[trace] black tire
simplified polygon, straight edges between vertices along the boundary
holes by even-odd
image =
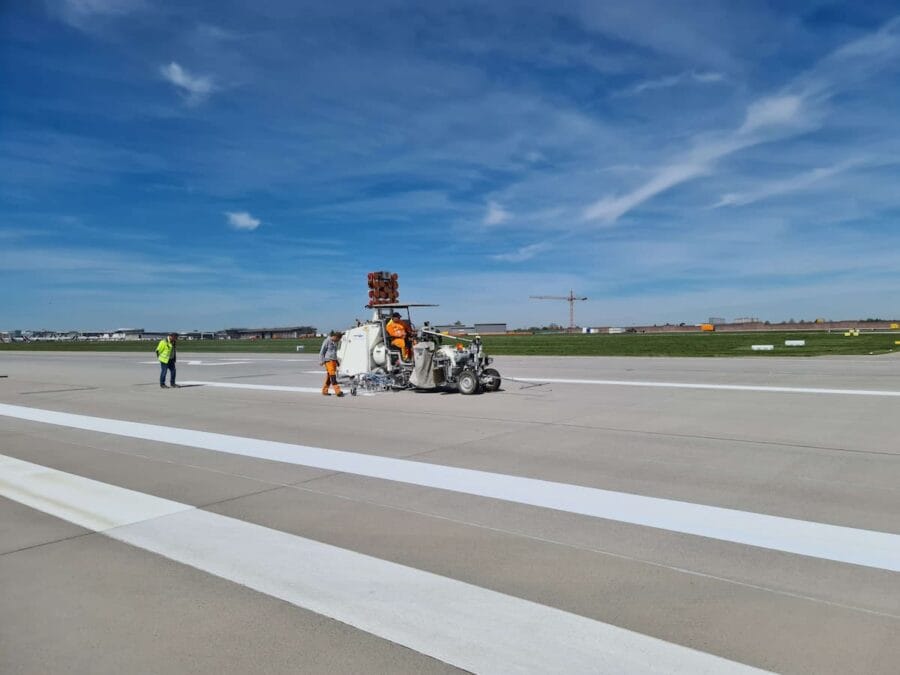
[[[479,393],[480,389],[480,383],[474,372],[469,369],[464,369],[459,376],[457,384],[460,393],[464,395],[470,395]]]
[[[490,368],[483,369],[482,375],[483,379],[489,380],[483,384],[485,391],[492,392],[499,390],[501,383],[501,378],[499,373],[496,369]]]

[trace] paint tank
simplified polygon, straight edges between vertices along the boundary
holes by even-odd
[[[343,375],[352,376],[372,371],[378,364],[373,357],[373,352],[382,341],[380,325],[369,323],[350,329],[344,333],[338,349],[339,373]]]

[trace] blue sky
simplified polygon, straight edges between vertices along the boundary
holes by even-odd
[[[567,321],[567,303],[529,300],[528,295],[577,293],[591,298],[576,309],[582,325],[619,325],[753,315],[766,319],[900,317],[900,7],[896,2],[586,1],[453,2],[153,2],[149,0],[41,0],[0,5],[0,283],[0,329],[142,327],[162,330],[312,323],[322,329],[343,327],[364,314],[366,271],[386,268],[400,273],[401,299],[442,305],[418,316],[438,321],[505,321],[517,327]]]

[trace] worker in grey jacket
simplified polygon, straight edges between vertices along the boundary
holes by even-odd
[[[337,350],[337,345],[343,335],[339,332],[332,331],[329,336],[325,338],[319,351],[320,360],[320,364],[326,368],[326,377],[323,385],[322,394],[329,397],[329,386],[333,386],[334,391],[336,396],[340,397],[344,396],[337,381],[337,369],[338,365]]]

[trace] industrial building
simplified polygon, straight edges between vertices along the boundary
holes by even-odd
[[[316,328],[311,326],[298,326],[294,327],[254,328],[227,328],[223,332],[226,339],[293,339],[309,337],[315,337],[317,333]]]
[[[439,331],[455,335],[470,335],[475,334],[479,335],[498,334],[506,334],[508,330],[506,323],[500,323],[495,322],[491,323],[476,323],[472,326],[468,326],[457,323],[453,324],[435,325],[434,328]]]

